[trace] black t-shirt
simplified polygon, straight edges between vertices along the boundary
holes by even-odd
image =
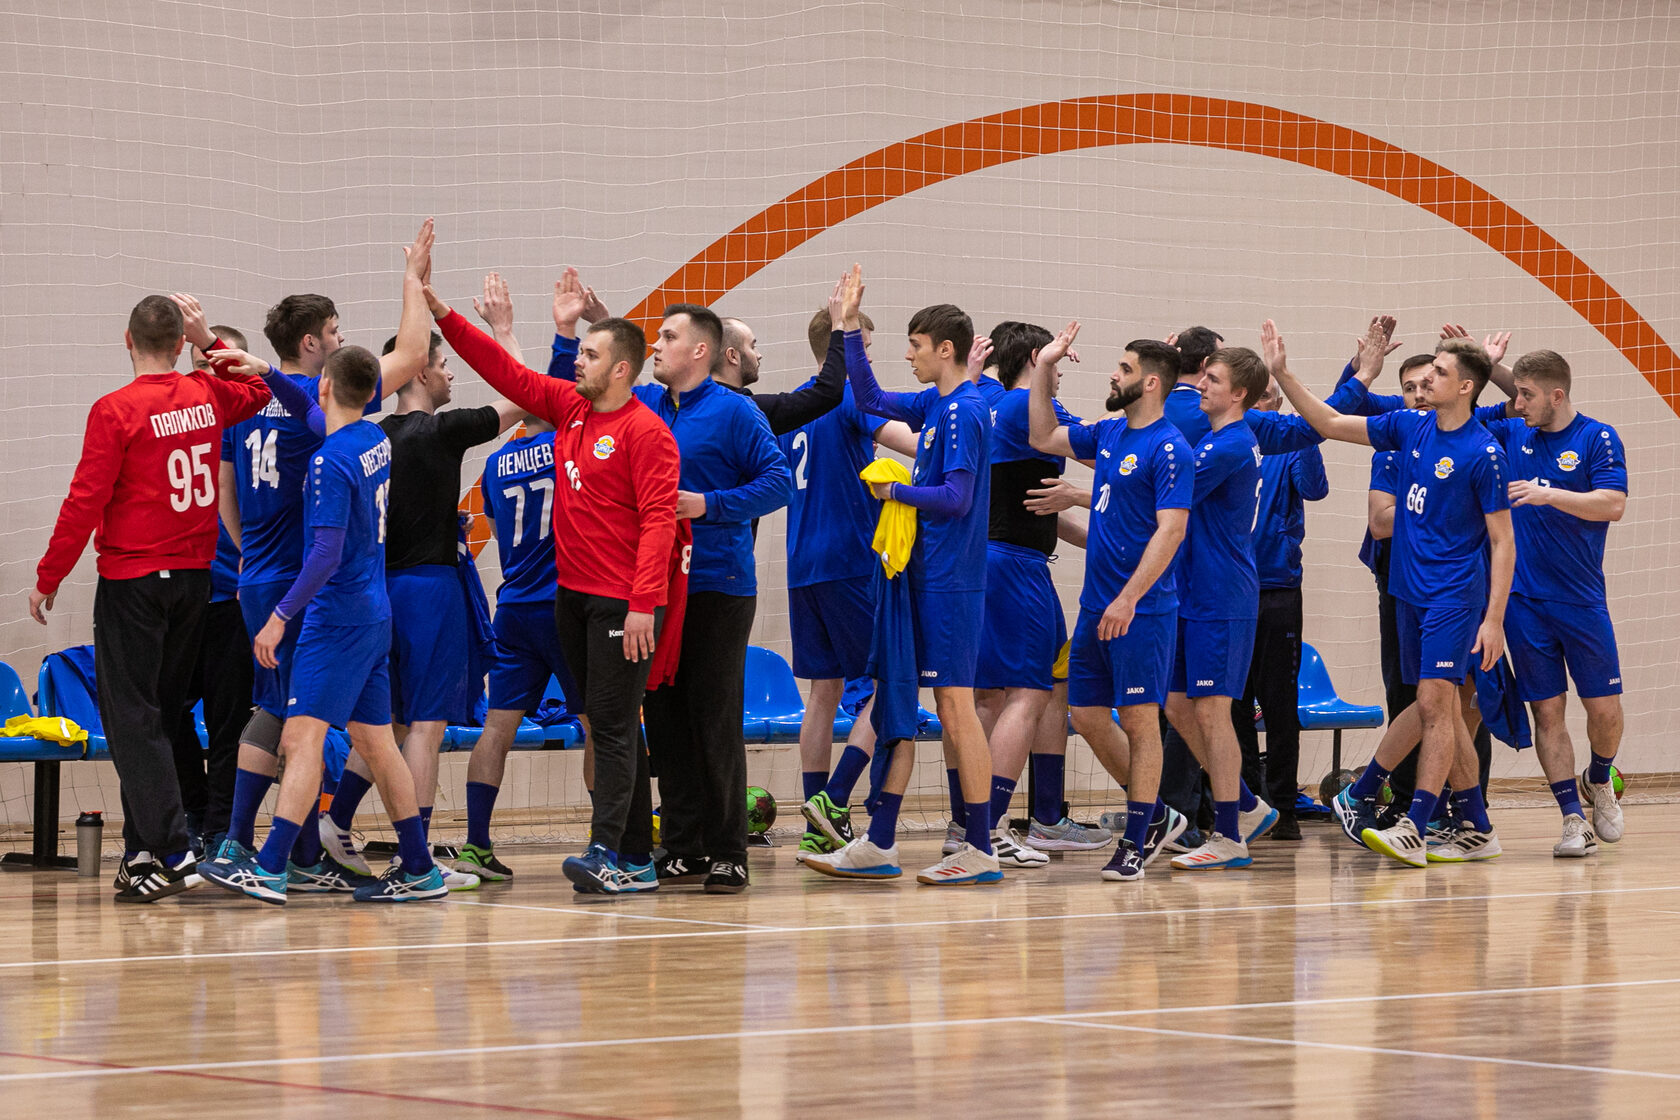
[[[493,440],[500,432],[500,418],[495,406],[455,409],[433,414],[417,411],[389,416],[379,423],[392,445],[385,542],[387,570],[434,564],[454,565],[457,559],[458,519],[462,459],[469,448]]]
[[[988,539],[1037,550],[1047,555],[1055,554],[1057,546],[1057,515],[1030,512],[1024,505],[1028,490],[1042,488],[1044,478],[1059,474],[1058,467],[1044,460],[1035,458],[994,464],[990,468],[990,498]]]

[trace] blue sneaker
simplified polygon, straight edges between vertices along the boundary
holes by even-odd
[[[446,898],[449,892],[442,873],[435,864],[422,874],[411,874],[404,871],[400,864],[394,863],[384,875],[355,889],[352,898],[359,902],[390,902],[394,903],[441,899]]]
[[[338,864],[331,857],[324,855],[314,866],[304,867],[293,863],[288,865],[287,880],[288,890],[309,893],[351,893],[376,881],[370,876],[364,876]]]
[[[650,860],[644,863],[620,862],[619,869],[622,875],[622,889],[631,892],[645,892],[657,890],[659,885],[656,869],[654,863]]]
[[[1331,808],[1342,830],[1349,840],[1363,847],[1367,847],[1361,835],[1367,830],[1377,830],[1378,807],[1375,799],[1357,799],[1353,797],[1349,786],[1340,791],[1332,801]]]
[[[287,874],[266,872],[253,856],[232,863],[219,862],[204,864],[198,868],[199,875],[231,891],[271,904],[284,905],[287,898]]]
[[[230,836],[226,836],[216,846],[209,862],[229,864],[254,859],[256,851]]]
[[[564,876],[573,883],[575,892],[585,894],[616,894],[625,892],[625,873],[619,868],[610,852],[601,844],[591,844],[582,855],[569,857],[563,862],[562,869]]]

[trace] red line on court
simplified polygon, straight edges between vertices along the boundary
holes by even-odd
[[[626,1120],[626,1118],[605,1114],[583,1113],[526,1106],[506,1105],[443,1097],[394,1093],[375,1090],[275,1080],[204,1071],[163,1069],[146,1071],[157,1076],[178,1076],[275,1088],[308,1090],[332,1094],[369,1097],[391,1101],[449,1105],[503,1113],[564,1118],[568,1120]],[[121,1070],[138,1068],[115,1063],[35,1054],[0,1051],[0,1057],[5,1057],[93,1068]]]

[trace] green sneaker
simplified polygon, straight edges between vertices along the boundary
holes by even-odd
[[[819,833],[833,845],[828,851],[838,850],[852,841],[853,835],[850,823],[849,807],[836,805],[824,791],[820,791],[802,805],[802,814],[813,830]]]
[[[824,835],[808,830],[802,836],[795,858],[797,862],[803,862],[808,855],[817,854],[828,854],[839,850],[840,846],[836,845]]]
[[[462,846],[454,863],[457,869],[477,876],[484,881],[494,882],[509,881],[513,876],[513,871],[499,860],[491,847],[480,847],[469,843]]]

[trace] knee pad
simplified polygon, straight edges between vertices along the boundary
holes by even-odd
[[[253,746],[272,756],[278,756],[278,749],[283,724],[282,720],[259,707],[254,710],[240,736],[240,744]]]

